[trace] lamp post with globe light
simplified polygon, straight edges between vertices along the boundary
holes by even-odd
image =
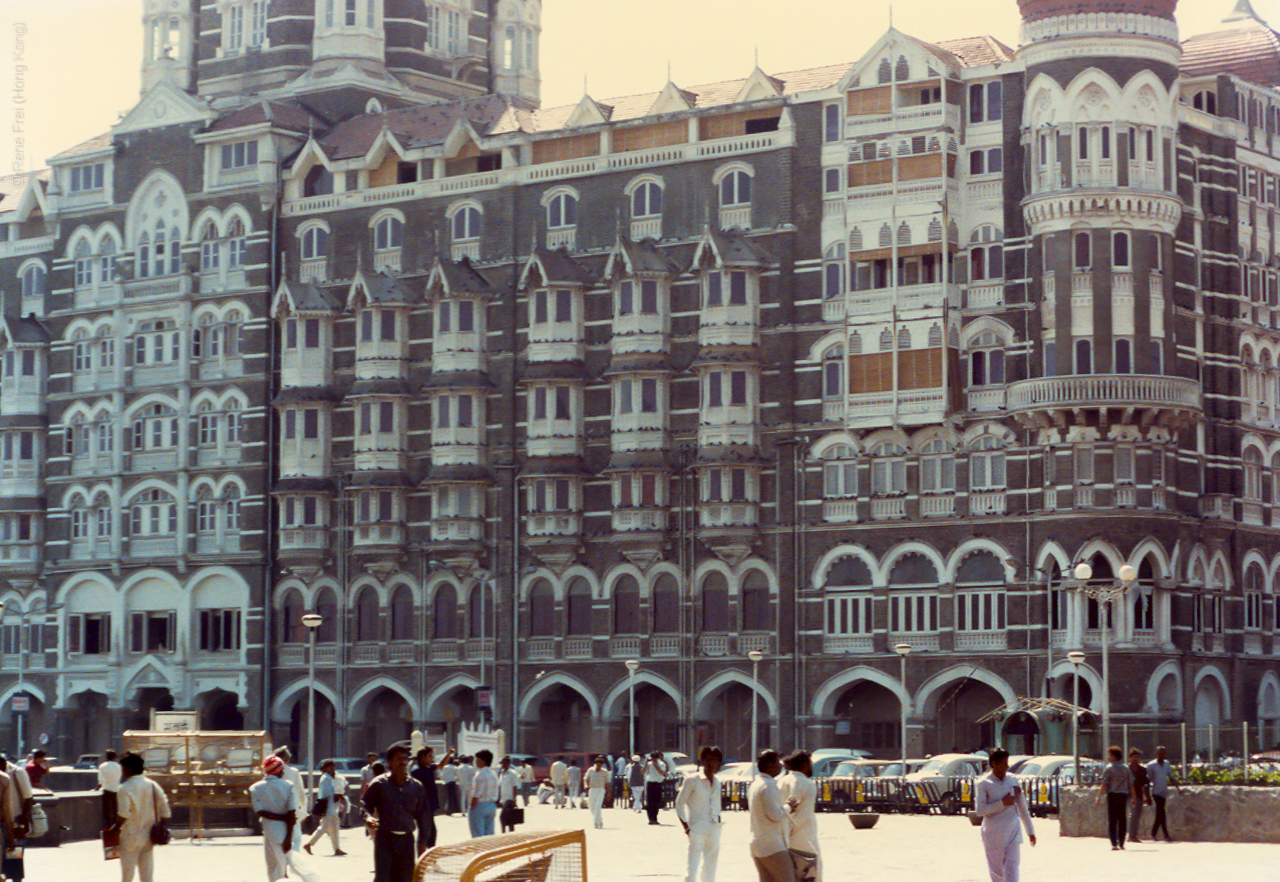
[[[1080,665],[1085,661],[1085,655],[1082,651],[1077,650],[1067,653],[1067,660],[1074,666],[1075,674],[1073,680],[1073,715],[1072,734],[1074,765],[1074,782],[1077,786],[1081,783],[1080,774],[1079,719],[1079,673]]]
[[[628,672],[629,714],[629,742],[628,757],[635,756],[635,718],[634,693],[635,675],[641,663],[635,659],[628,659],[625,663]]]
[[[1110,709],[1109,650],[1111,609],[1112,603],[1126,597],[1138,575],[1131,565],[1126,564],[1120,567],[1118,573],[1121,584],[1090,585],[1089,581],[1093,575],[1093,570],[1088,562],[1079,562],[1072,572],[1078,583],[1076,590],[1082,595],[1100,603],[1102,664],[1102,694],[1101,698],[1102,732],[1104,745],[1110,746]]]
[[[315,663],[317,630],[323,622],[323,617],[315,613],[309,613],[302,616],[302,624],[309,630],[309,686],[307,728],[307,758],[306,767],[309,783],[314,773],[316,756],[315,741],[315,706],[316,686]]]
[[[901,704],[901,748],[902,774],[905,775],[907,771],[907,737],[908,715],[908,693],[906,687],[906,661],[912,650],[911,644],[899,643],[894,648],[900,657],[900,680],[903,691],[903,696]]]
[[[751,749],[754,777],[755,763],[758,757],[758,722],[757,724],[759,686],[758,675],[758,665],[765,655],[760,651],[754,650],[748,653],[748,657],[752,664],[752,705],[751,728]]]

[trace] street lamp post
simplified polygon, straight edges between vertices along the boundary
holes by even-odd
[[[1085,661],[1085,655],[1082,651],[1077,650],[1067,653],[1067,660],[1074,666],[1075,674],[1073,680],[1073,717],[1072,734],[1074,765],[1074,782],[1078,787],[1081,783],[1080,774],[1079,725],[1079,673],[1080,665]]]
[[[912,650],[911,645],[904,643],[895,644],[895,651],[900,655],[900,681],[903,691],[903,697],[901,703],[901,748],[902,774],[906,774],[907,768],[906,764],[907,758],[908,694],[906,686],[906,666],[907,658]]]
[[[317,631],[324,619],[316,613],[309,613],[302,616],[302,624],[309,630],[309,691],[308,698],[306,766],[308,785],[313,782],[315,763],[315,701],[316,687],[315,660]]]
[[[634,691],[635,675],[640,665],[639,660],[629,659],[625,663],[628,672],[629,712],[629,738],[628,757],[635,756],[635,720]]]
[[[1077,590],[1083,595],[1093,599],[1100,604],[1101,625],[1102,673],[1102,729],[1104,745],[1110,746],[1110,709],[1109,650],[1111,607],[1112,603],[1126,596],[1136,577],[1136,570],[1127,564],[1120,567],[1118,574],[1123,585],[1118,586],[1114,584],[1108,585],[1092,586],[1087,583],[1093,576],[1092,567],[1086,562],[1080,562],[1074,569],[1074,575],[1079,584]]]
[[[763,652],[756,650],[747,653],[752,665],[752,704],[751,727],[751,751],[753,766],[753,777],[756,769],[755,761],[758,757],[758,693],[759,689],[758,668],[760,662],[764,656]]]

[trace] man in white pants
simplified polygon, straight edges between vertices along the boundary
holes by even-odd
[[[585,776],[586,792],[595,828],[600,829],[604,827],[602,811],[605,800],[611,788],[611,771],[605,767],[605,758],[597,757],[593,766],[587,772]]]
[[[554,804],[557,809],[564,807],[568,776],[567,772],[568,768],[562,759],[556,759],[551,765],[549,771],[550,782],[554,790]]]
[[[1006,750],[997,747],[989,756],[990,771],[978,780],[975,790],[974,813],[982,818],[981,832],[992,882],[1018,882],[1022,834],[1021,827],[1025,827],[1028,839],[1033,847],[1037,843],[1023,791],[1017,778],[1007,772],[1009,756]]]
[[[699,882],[698,870],[701,863],[701,882],[715,882],[715,878],[722,825],[720,816],[722,803],[720,783],[715,777],[722,764],[723,756],[719,747],[703,747],[700,753],[701,773],[684,777],[675,801],[675,811],[689,839],[687,882]]]
[[[582,804],[581,800],[582,782],[582,769],[579,768],[577,759],[575,759],[570,761],[570,764],[567,770],[567,787],[569,804],[571,808],[580,808]]]
[[[340,847],[339,829],[339,812],[345,804],[345,781],[340,785],[336,778],[336,763],[332,760],[326,760],[321,767],[323,774],[320,781],[318,799],[324,801],[325,811],[320,817],[318,826],[306,844],[302,846],[308,854],[312,854],[311,848],[325,834],[329,835],[335,856],[347,855]]]

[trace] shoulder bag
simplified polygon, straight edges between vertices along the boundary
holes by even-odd
[[[157,819],[150,829],[150,840],[153,845],[163,846],[170,843],[172,835],[160,813],[158,794],[159,785],[154,782],[150,782],[153,788],[153,802]]]

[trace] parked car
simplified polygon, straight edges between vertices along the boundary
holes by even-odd
[[[696,774],[699,767],[697,762],[684,753],[676,751],[662,751],[662,755],[668,766],[670,775],[678,773],[682,775]]]
[[[85,754],[80,756],[76,763],[72,765],[72,769],[85,770],[96,770],[103,761],[102,755],[98,754]]]
[[[907,759],[905,768],[901,760],[882,761],[877,768],[877,774],[872,777],[878,778],[896,778],[916,772],[930,761],[926,759]]]
[[[749,762],[732,762],[724,765],[716,775],[717,780],[724,782],[750,782],[754,779],[755,771],[755,763]]]
[[[958,814],[960,795],[951,789],[951,784],[956,778],[975,777],[984,773],[987,766],[986,757],[974,754],[942,754],[931,758],[916,771],[905,776],[905,787],[924,787],[931,786],[937,788],[937,803],[945,814]]]
[[[857,760],[863,758],[853,754],[830,754],[822,757],[813,759],[813,778],[822,778],[832,776],[835,768],[842,763]]]
[[[1056,778],[1065,783],[1074,782],[1074,756],[1058,755],[1036,756],[1021,764],[1019,771],[1015,773],[1021,777],[1034,778]],[[1098,760],[1086,757],[1080,757],[1081,774],[1085,781],[1092,781],[1105,765]]]
[[[366,763],[366,759],[355,757],[342,757],[338,758],[327,758],[321,761],[321,767],[324,762],[331,761],[335,763],[336,773],[351,783],[359,784],[361,771]]]
[[[815,764],[821,759],[828,757],[865,758],[871,758],[873,754],[869,751],[858,749],[834,748],[821,748],[810,752],[811,759]]]

